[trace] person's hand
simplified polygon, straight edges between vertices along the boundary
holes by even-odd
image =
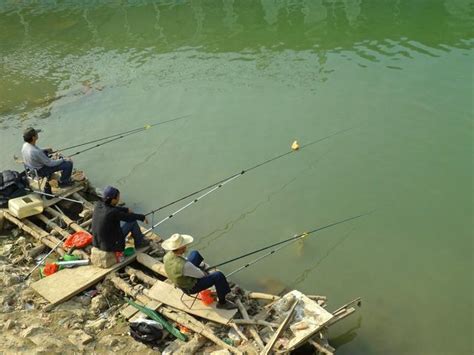
[[[145,216],[144,221],[145,224],[149,224],[147,217],[146,218]]]

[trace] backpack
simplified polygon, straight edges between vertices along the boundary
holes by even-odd
[[[161,324],[158,324],[157,322],[144,319],[142,319],[136,322],[130,323],[130,335],[136,340],[148,345],[156,346],[160,343],[164,336]]]
[[[0,173],[0,207],[6,207],[9,200],[14,198],[23,196],[27,194],[26,187],[28,186],[25,172],[20,173],[16,171],[6,170]]]

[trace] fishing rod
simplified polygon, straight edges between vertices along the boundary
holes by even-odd
[[[272,250],[271,251],[244,265],[238,268],[226,275],[226,279],[238,272],[248,267],[273,254],[297,241],[298,241],[306,237],[309,234],[304,234],[300,236],[300,237],[277,248]]]
[[[317,232],[352,220],[357,219],[370,214],[375,211],[370,211],[370,212],[355,216],[339,221],[323,226],[324,227],[319,227],[310,231],[299,234],[285,240],[278,242],[272,244],[247,253],[242,255],[209,267],[206,270],[212,269],[228,264],[246,257],[252,255],[279,245],[295,241]],[[272,254],[276,251],[272,251],[267,256]]]
[[[84,202],[66,197],[61,196],[48,193],[31,189],[25,188],[25,190],[41,195],[59,199],[68,201],[80,204],[84,204]]]
[[[142,233],[146,234],[151,231],[155,228],[160,225],[167,220],[171,218],[178,213],[182,211],[193,204],[197,202],[201,199],[230,182],[240,176],[241,175],[237,175],[232,177],[218,185],[213,187],[212,189],[188,203],[179,209],[155,224],[151,224],[153,225]]]
[[[70,156],[71,157],[73,156],[97,147],[114,141],[125,137],[131,135],[142,132],[158,125],[164,124],[179,120],[184,118],[190,116],[190,114],[179,116],[179,117],[164,121],[155,123],[150,125],[148,124],[142,127],[137,128],[130,130],[99,138],[86,142],[59,149],[52,153],[56,153],[75,148],[95,143],[104,141],[105,139],[109,141],[93,146],[95,147],[88,148],[82,151],[77,152]]]
[[[251,167],[229,176],[209,185],[198,190],[188,194],[173,201],[151,211],[144,215],[147,216],[155,213],[163,209],[211,188],[216,187],[221,187],[228,182],[245,174],[246,173],[277,160],[297,151],[320,142],[327,139],[350,130],[354,129],[356,127],[352,127],[342,130],[338,131],[332,134],[327,136],[308,143],[301,146],[297,148],[278,155],[255,165]],[[194,203],[199,201],[200,198],[205,196],[200,196],[202,197],[196,199],[185,206],[187,207]],[[181,209],[173,213],[170,218],[177,213],[183,210],[182,207]],[[214,191],[218,189],[213,189]],[[153,229],[154,227],[150,228]]]

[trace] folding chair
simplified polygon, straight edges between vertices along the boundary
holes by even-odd
[[[51,178],[51,174],[43,176],[41,176],[38,172],[38,170],[27,166],[28,165],[24,164],[25,171],[27,178],[28,176],[28,185],[32,184],[29,182],[30,178],[31,180],[36,181],[38,190],[43,190],[47,193],[52,193],[51,191],[51,187],[49,184],[49,179]],[[45,180],[44,185],[44,189],[42,186],[43,184],[43,180]]]
[[[195,303],[198,298],[199,300],[199,293],[192,294],[185,290],[178,287],[175,287],[178,289],[182,291],[182,296],[181,294],[180,300],[188,309],[192,309],[192,308]],[[186,294],[189,297],[193,298],[193,302],[192,302],[191,306],[189,306],[184,302],[183,298]]]

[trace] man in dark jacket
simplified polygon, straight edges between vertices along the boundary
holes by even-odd
[[[111,186],[107,186],[103,193],[103,201],[98,202],[94,209],[92,221],[93,246],[103,251],[110,252],[122,252],[125,247],[126,236],[130,233],[133,237],[136,249],[149,245],[149,241],[145,238],[138,225],[137,220],[148,222],[145,215],[133,213],[127,208],[117,206],[120,200],[120,194],[119,190]]]

